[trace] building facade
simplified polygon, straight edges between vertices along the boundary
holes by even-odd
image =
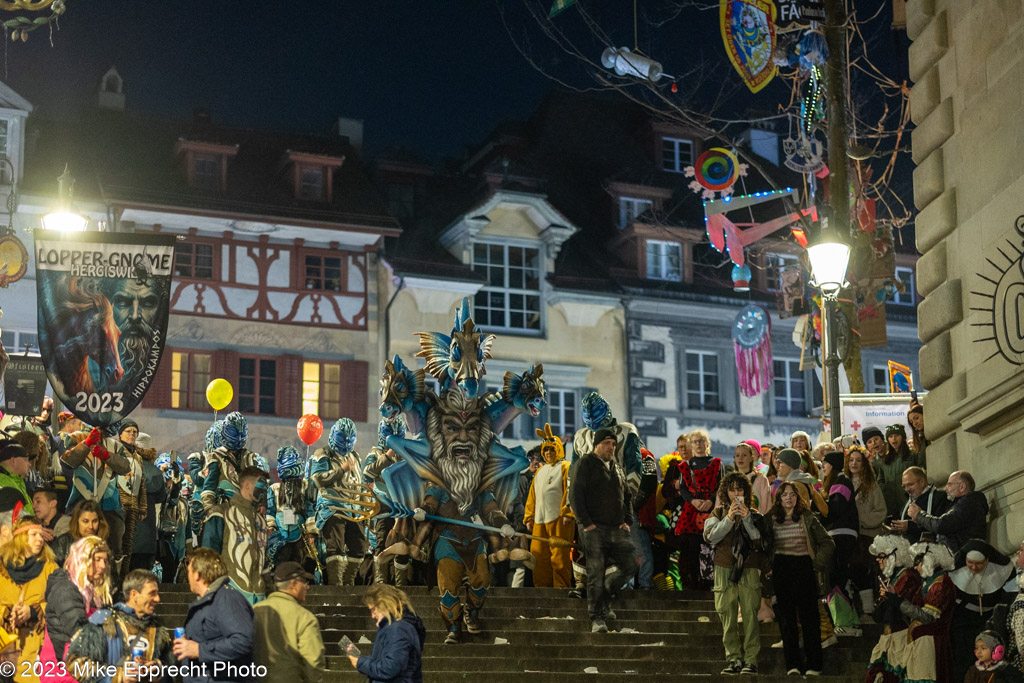
[[[1024,230],[1020,198],[1024,184],[1024,140],[1021,135],[1024,64],[1019,46],[1024,32],[1024,4],[1017,2],[958,3],[947,0],[912,0],[907,3],[907,32],[913,42],[909,52],[913,122],[914,197],[917,207],[918,287],[927,297],[919,307],[920,363],[923,381],[930,392],[925,403],[929,468],[936,480],[957,469],[969,471],[990,501],[990,537],[1004,552],[1016,548],[1024,534],[1024,516],[1019,509],[1024,496],[1024,470],[1020,465],[1018,441],[1024,429],[1024,354],[1024,336],[1020,304],[1024,275],[1021,265]]]

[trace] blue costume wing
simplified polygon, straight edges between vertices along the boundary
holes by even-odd
[[[387,446],[395,451],[415,472],[423,480],[444,487],[444,482],[438,469],[431,459],[429,443],[424,439],[412,440],[389,435],[387,439]],[[395,466],[383,470],[386,472]]]
[[[513,449],[509,449],[496,440],[490,448],[488,461],[485,463],[480,490],[491,488],[494,494],[497,504],[502,511],[509,510],[518,492],[518,483],[519,473],[530,464],[523,448],[518,446]]]
[[[383,519],[390,517],[396,518],[412,516],[414,508],[421,507],[424,496],[424,482],[408,462],[399,462],[387,468],[382,471],[383,485],[375,485],[374,492],[383,505],[389,508],[390,512],[382,511],[376,516]]]

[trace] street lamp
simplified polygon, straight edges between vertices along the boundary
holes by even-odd
[[[72,208],[72,198],[74,183],[74,179],[66,166],[64,171],[58,178],[58,201],[56,210],[44,215],[41,222],[44,229],[62,232],[70,232],[85,231],[89,222],[87,218],[75,212]]]
[[[839,234],[829,229],[825,218],[821,232],[815,242],[807,248],[813,280],[812,285],[821,290],[823,311],[823,351],[828,407],[832,439],[841,436],[841,418],[839,404],[839,380],[838,371],[841,361],[836,341],[834,337],[835,320],[838,310],[838,293],[846,284],[846,275],[850,254],[850,247]]]

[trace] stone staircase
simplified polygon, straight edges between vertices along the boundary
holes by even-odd
[[[476,636],[463,635],[463,644],[445,646],[435,590],[412,586],[407,591],[428,632],[423,664],[425,682],[434,683],[457,681],[499,683],[569,683],[580,681],[681,680],[685,678],[719,676],[724,663],[720,626],[710,594],[682,592],[626,592],[612,605],[618,617],[608,626],[616,631],[592,635],[584,601],[568,597],[566,589],[491,589],[481,617],[485,632]],[[324,682],[364,681],[343,655],[337,641],[345,634],[358,643],[362,636],[372,641],[376,630],[360,597],[363,589],[311,586],[305,606],[318,616],[327,650],[330,675]],[[871,625],[860,638],[839,638],[839,644],[825,650],[825,673],[821,681],[863,682],[869,654],[881,631]],[[760,675],[734,678],[738,680],[793,681],[784,674],[782,650],[769,647],[780,638],[776,623],[761,626]],[[162,585],[158,614],[168,627],[183,625],[188,603],[194,598],[184,586]],[[367,655],[373,647],[364,640],[359,648]],[[496,638],[507,640],[507,644],[495,644]],[[585,672],[595,666],[597,673]]]

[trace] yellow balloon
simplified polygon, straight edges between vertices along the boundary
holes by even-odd
[[[229,405],[233,397],[233,387],[226,379],[218,378],[210,382],[206,390],[206,395],[209,405],[216,411],[220,411]]]

